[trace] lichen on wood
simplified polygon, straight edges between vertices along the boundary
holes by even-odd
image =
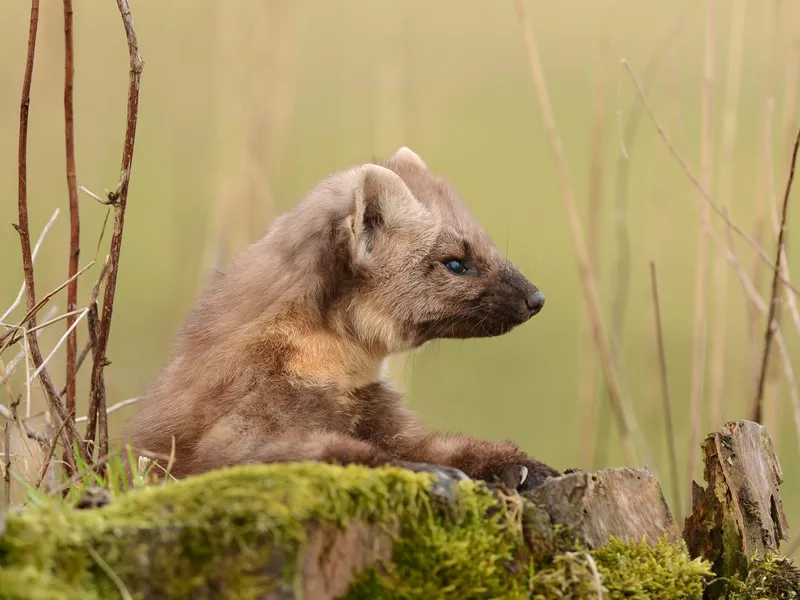
[[[523,527],[532,505],[525,499],[478,482],[444,480],[399,469],[301,463],[236,467],[126,493],[101,508],[79,511],[54,501],[9,515],[6,532],[0,538],[0,598],[123,598],[123,591],[135,598],[410,598],[557,598],[556,589],[603,590],[606,598],[650,598],[657,600],[698,598],[708,576],[708,563],[691,559],[682,543],[632,544],[614,541],[594,550],[561,550],[545,562],[536,562]]]

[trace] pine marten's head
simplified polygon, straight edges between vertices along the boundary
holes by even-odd
[[[195,354],[204,347],[215,362],[227,351],[239,361],[246,348],[296,374],[350,387],[374,376],[373,370],[385,354],[408,350],[434,339],[500,336],[541,311],[545,297],[499,251],[446,180],[432,173],[415,153],[403,147],[384,163],[357,166],[324,178],[300,204],[274,221],[269,233],[243,252],[224,273],[217,274],[182,331],[182,347]]]
[[[500,335],[525,322],[542,310],[545,296],[507,260],[476,221],[459,196],[445,180],[431,172],[414,152],[404,147],[382,165],[368,164],[357,169],[349,213],[345,219],[349,253],[353,268],[353,280],[347,305],[350,324],[360,339],[383,343],[390,351],[412,348],[432,339],[483,337]]]

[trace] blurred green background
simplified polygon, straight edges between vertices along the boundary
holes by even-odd
[[[497,244],[548,297],[545,311],[529,323],[498,339],[438,342],[396,361],[395,378],[405,387],[410,402],[430,424],[493,439],[512,438],[537,457],[561,469],[625,464],[616,433],[586,330],[584,306],[563,203],[531,79],[521,30],[512,1],[366,2],[151,0],[132,4],[144,64],[139,123],[106,379],[110,403],[140,394],[166,360],[172,336],[210,271],[264,232],[273,216],[295,204],[315,182],[332,171],[408,146],[455,185]],[[644,114],[619,61],[624,57],[648,84],[648,95],[671,140],[699,176],[701,155],[701,101],[707,2],[662,2],[635,0],[526,2],[536,34],[571,178],[592,246],[606,323],[612,325],[615,304],[624,319],[619,344],[625,388],[668,498],[672,500],[655,341],[648,263],[657,264],[683,498],[685,502],[698,216],[697,195]],[[733,218],[749,232],[758,232],[758,218],[773,187],[781,198],[797,119],[800,58],[800,6],[789,1],[716,2],[712,193],[728,195]],[[99,194],[116,186],[124,131],[127,84],[127,49],[116,3],[75,0],[76,88],[77,183]],[[36,268],[39,295],[67,278],[68,217],[63,134],[63,16],[60,2],[43,0],[30,110],[29,187],[33,239],[57,206],[62,211],[42,249]],[[18,239],[10,224],[16,221],[16,157],[19,104],[27,34],[29,2],[5,2],[0,28],[0,308],[12,302],[21,281]],[[765,319],[754,322],[758,337],[753,347],[745,296],[732,270],[724,293],[712,295],[708,316],[728,308],[719,414],[713,423],[709,390],[704,400],[701,436],[728,420],[748,417]],[[800,471],[797,434],[788,388],[776,353],[765,417],[785,470],[784,501],[795,534],[800,528]],[[93,258],[106,209],[82,194],[82,265]],[[736,136],[728,154],[722,149],[725,96],[736,99]],[[798,334],[787,314],[782,323],[795,367],[799,366]],[[736,248],[750,274],[756,263],[753,252],[737,238]],[[46,353],[64,332],[61,324],[41,335]],[[58,385],[63,384],[63,349],[51,364]],[[112,431],[118,433],[134,406],[112,416]],[[86,301],[97,266],[80,283],[80,302]],[[627,202],[621,196],[620,166],[629,168]],[[772,256],[775,238],[768,219],[763,240]],[[83,407],[88,390],[86,369],[79,388]],[[800,254],[791,239],[788,260],[797,264]],[[736,59],[737,23],[741,23],[741,57]],[[768,293],[767,272],[760,270],[760,290]],[[716,350],[709,323],[709,365]],[[712,273],[722,268],[712,244]],[[800,213],[791,211],[790,238]],[[726,240],[719,217],[711,222]],[[108,231],[99,258],[107,252]],[[63,313],[63,293],[55,301]]]

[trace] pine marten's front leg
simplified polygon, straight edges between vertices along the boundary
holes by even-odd
[[[373,384],[360,391],[367,408],[355,435],[402,460],[450,466],[459,469],[471,478],[494,482],[501,482],[508,486],[522,491],[532,489],[543,483],[547,477],[558,477],[560,472],[530,457],[511,442],[491,442],[457,434],[427,431],[402,401],[400,394],[383,384]]]
[[[372,467],[388,465],[401,467],[416,472],[426,472],[456,480],[465,478],[464,474],[459,470],[440,464],[423,463],[398,459],[394,454],[367,442],[338,433],[309,430],[298,430],[285,433],[266,442],[256,451],[250,454],[243,462],[272,463],[306,461],[316,461],[344,465],[356,464]]]

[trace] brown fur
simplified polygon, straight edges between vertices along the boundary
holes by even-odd
[[[528,320],[534,312],[525,301],[538,291],[499,252],[451,187],[405,147],[381,165],[369,164],[331,175],[319,183],[295,209],[277,219],[266,236],[254,243],[208,285],[176,338],[172,358],[147,392],[142,408],[132,424],[133,446],[168,455],[174,436],[177,460],[172,473],[179,477],[239,463],[314,460],[373,465],[402,461],[443,465],[458,468],[471,477],[501,481],[516,487],[524,478],[522,466],[528,467],[527,487],[558,473],[524,454],[511,442],[496,443],[425,430],[382,376],[383,362],[389,354],[412,349],[432,339],[497,336]],[[470,270],[458,276],[443,265],[452,258],[464,260]]]

